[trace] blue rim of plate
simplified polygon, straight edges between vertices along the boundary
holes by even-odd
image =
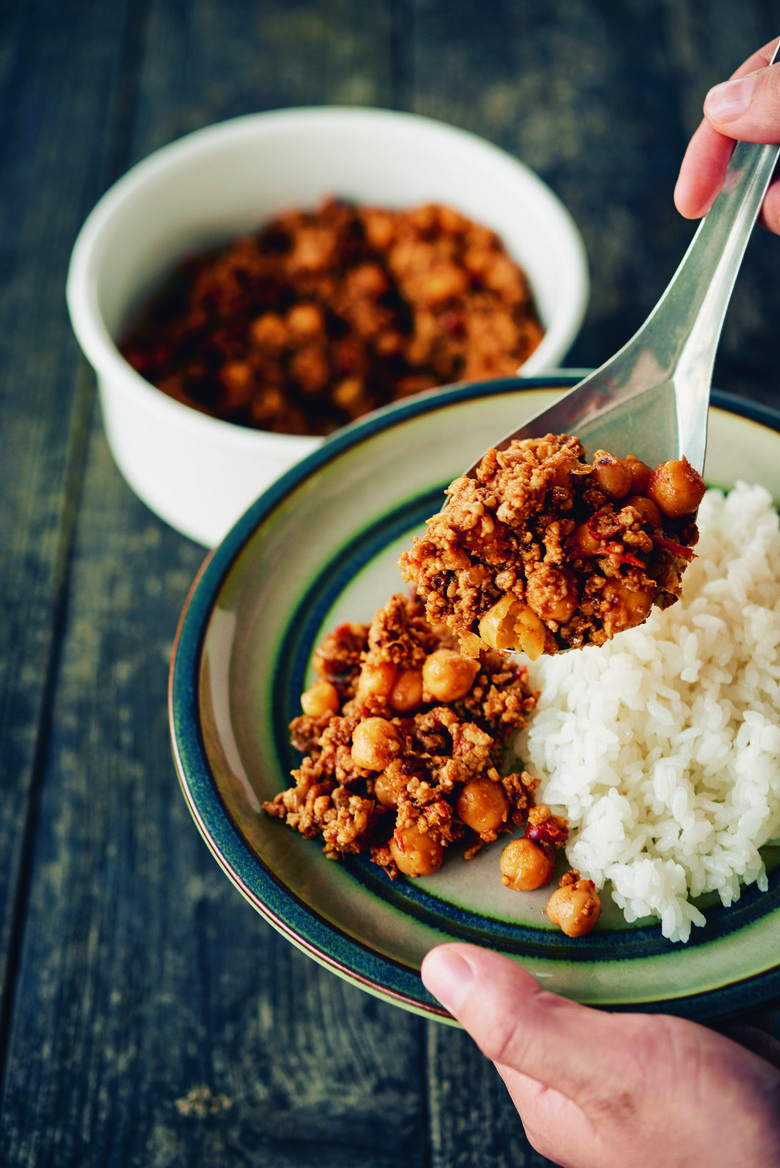
[[[245,838],[223,802],[210,765],[200,727],[199,700],[201,656],[209,620],[222,587],[237,557],[261,523],[297,485],[337,454],[396,424],[447,404],[504,393],[571,386],[578,379],[570,371],[529,378],[505,378],[433,391],[376,412],[341,430],[267,489],[206,557],[183,608],[173,646],[169,678],[169,720],[173,755],[181,789],[197,826],[220,867],[261,915],[292,943],[327,968],[372,993],[425,1016],[451,1022],[450,1014],[423,988],[418,969],[377,952],[324,919],[281,883]],[[671,1013],[699,1021],[736,1017],[780,1005],[780,954],[777,966],[726,985],[667,1000],[609,1004],[609,1010]],[[762,404],[713,389],[710,404],[780,433],[780,413]],[[735,907],[708,910],[714,926],[731,932],[762,913],[761,902],[767,895],[748,887]],[[658,925],[610,935],[612,948],[642,946],[646,955],[666,947]],[[386,901],[392,901],[396,894],[371,871],[371,864],[358,858],[349,862],[352,875]],[[533,931],[484,920],[503,950],[509,935],[520,936],[519,951],[533,941]],[[424,918],[436,898],[408,883],[400,900]],[[454,930],[467,940],[489,942],[491,938],[465,926]],[[300,680],[305,664],[296,650],[287,676]],[[600,961],[600,951],[578,942],[580,960]],[[770,875],[770,892],[780,894],[780,865]],[[570,961],[575,953],[566,948],[568,939],[562,937],[561,957]],[[289,743],[279,740],[277,750],[290,754]],[[458,909],[449,909],[450,919],[457,925]],[[693,936],[686,947],[707,942]],[[280,707],[280,723],[287,712]],[[421,513],[431,509],[423,502]]]

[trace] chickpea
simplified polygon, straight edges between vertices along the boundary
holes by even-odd
[[[635,591],[616,581],[611,580],[606,583],[601,595],[610,606],[604,615],[604,627],[609,638],[616,633],[641,625],[648,617],[652,607],[652,596],[643,590]]]
[[[545,625],[539,616],[524,602],[519,600],[510,594],[506,594],[483,615],[479,622],[479,634],[483,641],[491,647],[500,650],[523,650],[531,660],[537,660],[544,650],[546,635]]]
[[[339,696],[336,687],[330,682],[323,680],[315,683],[301,695],[301,707],[304,714],[314,717],[319,717],[327,713],[335,714],[339,708]]]
[[[603,542],[597,539],[592,533],[586,521],[576,527],[569,539],[569,545],[574,555],[584,557],[596,556],[604,552]]]
[[[383,771],[400,750],[400,742],[396,728],[385,719],[378,717],[369,717],[358,723],[353,732],[351,753],[353,761],[357,766],[370,770]]]
[[[578,597],[577,587],[572,575],[564,569],[542,564],[529,574],[526,590],[526,598],[529,606],[544,622],[553,621],[563,625],[571,620],[576,609]]]
[[[635,495],[625,499],[625,505],[633,507],[639,514],[643,521],[654,527],[660,527],[662,524],[662,518],[660,510],[656,504],[650,499],[645,496],[639,495]]]
[[[386,662],[377,663],[365,662],[362,667],[358,680],[356,691],[357,700],[364,702],[373,697],[386,698],[391,692],[396,680],[396,668],[392,663]]]
[[[696,511],[706,491],[706,483],[684,456],[681,460],[672,460],[659,464],[651,474],[647,488],[647,495],[667,517],[674,519],[690,514]]]
[[[293,306],[289,311],[286,318],[286,322],[291,332],[297,336],[309,338],[325,332],[325,320],[323,310],[319,305],[312,303],[302,303]]]
[[[543,621],[527,604],[520,603],[515,613],[514,628],[517,648],[525,653],[531,661],[535,661],[543,653],[546,639],[546,630]]]
[[[501,783],[486,776],[469,779],[464,785],[459,795],[456,806],[457,814],[468,827],[480,834],[494,832],[507,822],[510,807],[509,800]]]
[[[357,296],[373,299],[385,293],[388,289],[389,283],[388,278],[380,265],[375,263],[364,263],[348,272],[347,279],[349,292]]]
[[[324,388],[330,379],[331,374],[329,362],[325,349],[317,344],[308,343],[291,355],[289,365],[290,375],[297,383],[302,393],[309,395],[318,395]]]
[[[399,712],[408,712],[413,710],[422,703],[423,680],[421,671],[416,669],[400,670],[389,695],[389,701],[392,708]]]
[[[395,833],[389,844],[391,854],[400,871],[405,875],[414,878],[430,875],[440,867],[443,860],[443,846],[429,835],[422,832],[415,826],[409,826]]]
[[[254,385],[254,372],[249,362],[237,360],[226,361],[220,371],[220,379],[224,392],[224,404],[226,408],[233,409],[245,405],[251,396]]]
[[[351,376],[341,379],[334,387],[331,395],[335,404],[351,417],[357,417],[366,406],[368,399],[365,388],[365,383],[362,378],[355,376]]]
[[[426,700],[449,702],[464,698],[469,692],[480,666],[478,662],[461,656],[456,650],[441,648],[427,656],[422,666],[422,677],[423,695]]]
[[[500,868],[503,885],[515,891],[529,891],[537,889],[549,883],[553,877],[555,864],[554,849],[549,845],[537,843],[525,837],[513,841],[503,850],[500,860]]]
[[[458,636],[461,655],[471,659],[478,659],[484,646],[482,640],[475,633],[459,631]]]
[[[634,455],[627,455],[623,460],[629,471],[631,478],[631,483],[630,490],[640,495],[644,495],[647,487],[651,472],[651,468]]]
[[[632,478],[631,471],[624,460],[603,451],[598,451],[594,457],[593,472],[593,478],[598,487],[606,494],[613,498],[622,498],[629,493],[632,487]]]
[[[380,251],[386,249],[392,241],[395,230],[394,220],[390,212],[376,208],[365,209],[362,220],[366,235],[372,247]]]
[[[376,778],[374,784],[374,795],[378,802],[386,807],[396,807],[401,796],[406,791],[407,783],[407,777],[399,766],[397,762],[391,762]]]
[[[287,340],[287,328],[281,317],[277,313],[269,312],[257,318],[250,327],[250,336],[254,345],[270,353],[277,353],[282,350]]]
[[[592,929],[598,920],[601,912],[601,903],[593,881],[579,878],[579,873],[571,872],[562,877],[559,888],[551,895],[545,910],[551,922],[561,928],[567,936],[576,937],[584,935]]]
[[[516,639],[514,629],[514,617],[521,604],[510,594],[506,594],[481,617],[479,624],[479,635],[490,647],[500,650],[512,649],[516,647]]]
[[[442,261],[432,261],[427,270],[418,277],[418,294],[421,301],[429,305],[435,305],[464,296],[468,287],[468,278],[464,272],[453,263]]]

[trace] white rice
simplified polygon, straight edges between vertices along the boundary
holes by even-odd
[[[742,883],[768,887],[760,847],[780,837],[780,541],[777,512],[766,489],[739,483],[727,494],[709,490],[699,511],[700,541],[683,581],[683,599],[664,612],[656,610],[645,625],[620,635],[605,646],[566,653],[535,663],[530,676],[542,692],[540,703],[518,745],[527,769],[543,778],[536,799],[564,809],[570,819],[568,862],[600,887],[606,886],[629,922],[648,916],[659,918],[664,936],[676,941],[688,941],[692,925],[703,925],[706,917],[691,900],[714,891],[726,907],[739,898]]]

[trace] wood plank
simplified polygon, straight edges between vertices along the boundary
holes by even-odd
[[[493,1168],[547,1168],[552,1162],[535,1151],[528,1143],[521,1122],[498,1072],[482,1055],[471,1039],[462,1030],[431,1026],[426,1049],[426,1062],[430,1087],[431,1138],[431,1168],[471,1168],[475,1165],[489,1165]]]
[[[393,4],[386,2],[367,5],[357,0],[334,0],[324,5],[313,0],[267,0],[262,4],[239,0],[224,6],[205,0],[183,5],[161,2],[151,3],[146,50],[141,66],[141,90],[133,140],[134,159],[201,126],[244,114],[270,109],[317,104],[347,104],[388,106],[393,104]]]
[[[92,379],[78,375],[78,355],[64,308],[63,287],[70,249],[85,212],[98,192],[113,111],[112,80],[117,71],[124,8],[121,3],[87,16],[79,3],[22,3],[10,0],[2,9],[2,53],[0,57],[0,130],[4,147],[0,159],[0,252],[2,256],[0,366],[0,432],[2,439],[0,482],[4,507],[0,560],[0,739],[3,744],[3,781],[0,792],[0,1043],[7,1023],[8,993],[25,894],[26,859],[35,823],[37,793],[44,758],[74,524],[94,394]],[[84,60],[85,45],[77,33],[101,23],[106,58],[91,64]],[[83,137],[81,149],[73,146],[76,128]]]

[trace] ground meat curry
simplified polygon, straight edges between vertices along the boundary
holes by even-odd
[[[445,623],[458,635],[462,654],[476,658],[482,649],[521,650],[531,659],[564,649],[603,644],[617,633],[645,622],[654,604],[665,609],[679,598],[682,578],[698,536],[694,516],[706,488],[702,479],[685,459],[663,463],[652,469],[634,457],[596,451],[590,464],[577,437],[550,434],[542,438],[514,441],[505,451],[489,450],[473,477],[459,477],[447,488],[448,502],[399,560],[402,573],[425,601],[428,620]]]
[[[451,632],[428,623],[419,599],[399,594],[378,610],[370,624],[346,622],[326,637],[312,661],[318,679],[301,697],[302,714],[291,723],[292,742],[304,757],[293,773],[294,783],[263,808],[309,838],[319,838],[330,859],[364,851],[391,875],[429,875],[441,865],[446,847],[461,840],[467,859],[502,833],[526,824],[537,781],[525,771],[501,772],[508,739],[523,726],[536,701],[523,666],[489,650],[477,660],[461,657]]]
[[[400,210],[358,205],[330,198],[313,210],[293,209],[273,219],[260,230],[210,254],[195,256],[176,271],[120,346],[127,361],[148,381],[184,404],[230,422],[275,432],[324,435],[377,407],[446,383],[514,374],[538,345],[543,335],[526,275],[510,257],[494,232],[445,206],[434,204]]]

